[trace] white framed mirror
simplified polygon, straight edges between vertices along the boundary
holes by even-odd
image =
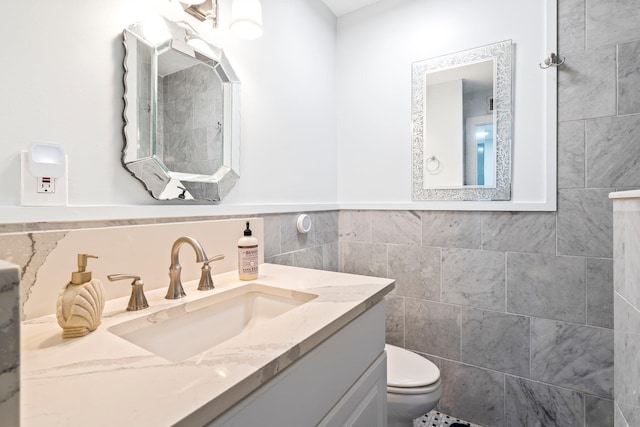
[[[412,195],[414,200],[511,200],[512,93],[512,42],[509,40],[412,63]]]
[[[128,26],[123,33],[123,43],[125,47],[124,70],[124,145],[122,153],[122,163],[129,172],[140,181],[153,197],[160,200],[189,200],[213,202],[221,200],[231,189],[239,178],[240,83],[222,49],[203,40],[190,25],[183,22],[173,22],[159,17],[155,21]]]

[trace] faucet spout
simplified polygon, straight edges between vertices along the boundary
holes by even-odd
[[[196,254],[196,262],[205,262],[208,258],[201,244],[194,238],[188,236],[184,236],[179,238],[173,243],[171,251],[171,264],[169,270],[170,281],[168,290],[165,299],[178,299],[186,296],[181,281],[181,270],[182,268],[179,261],[179,253],[180,249],[185,243],[191,246],[194,250]]]

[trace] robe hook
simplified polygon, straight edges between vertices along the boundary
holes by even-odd
[[[565,63],[565,58],[560,59],[560,57],[554,53],[551,53],[549,57],[545,59],[543,63],[539,63],[540,68],[543,69],[547,69],[551,67],[557,67]]]

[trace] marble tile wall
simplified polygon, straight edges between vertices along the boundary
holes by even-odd
[[[303,212],[293,213],[264,215],[265,241],[265,262],[300,267],[338,271],[339,266],[338,223],[338,211],[307,212],[312,221],[311,230],[305,234],[298,232],[296,226],[297,217]]]
[[[387,298],[387,341],[415,351],[436,362],[442,369],[444,394],[439,405],[439,410],[484,426],[613,426],[613,262],[611,257],[590,257],[582,255],[583,247],[577,243],[562,254],[555,248],[563,227],[556,213],[389,211],[340,211],[340,267],[342,271],[396,278],[396,289]],[[596,211],[595,219],[580,213],[572,216],[574,222],[611,222],[612,212]],[[573,242],[589,241],[589,236],[580,236]],[[608,238],[612,242],[612,233],[609,227]]]
[[[606,194],[614,190],[640,187],[638,130],[640,126],[640,67],[638,59],[640,50],[640,2],[626,0],[559,0],[559,53],[566,57],[567,67],[559,72],[558,184],[557,255],[586,258],[586,287],[585,324],[559,325],[557,316],[534,321],[532,332],[538,343],[532,349],[532,371],[540,380],[585,393],[585,411],[586,425],[605,425],[626,426],[640,425],[640,403],[636,398],[640,387],[638,348],[634,348],[640,329],[633,326],[640,305],[633,305],[617,292],[625,293],[625,285],[620,283],[619,249],[614,249],[613,234],[618,242],[625,234],[613,229],[612,202],[606,199]],[[600,364],[609,359],[609,351],[602,351],[612,344],[609,330],[615,323],[615,378],[605,378],[597,372],[579,372],[577,365],[561,355],[569,350],[561,337],[567,334],[581,340],[584,352],[575,354],[594,364]],[[599,423],[590,420],[598,403],[592,401],[593,397],[611,393],[615,382],[615,410]],[[616,251],[616,295],[609,288],[614,266],[610,259]],[[566,314],[577,315],[581,302],[567,305]],[[636,399],[629,400],[628,384],[635,384]],[[543,358],[555,355],[555,363],[540,362]],[[614,317],[611,310],[615,306]]]
[[[17,426],[19,422],[19,374],[20,322],[18,301],[19,297],[20,269],[17,265],[0,260],[0,420],[0,424],[8,426]]]
[[[614,290],[614,323],[615,335],[614,339],[615,355],[614,377],[615,383],[615,426],[630,427],[640,425],[640,339],[640,286],[638,280],[640,276],[640,246],[638,242],[640,234],[640,199],[615,199],[614,204],[614,250],[615,256],[614,267],[615,271]]]

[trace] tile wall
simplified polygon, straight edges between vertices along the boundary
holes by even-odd
[[[296,223],[299,213],[292,213],[268,215],[263,216],[265,233],[265,262],[299,267],[338,271],[339,267],[338,221],[339,215],[338,211],[308,212],[312,225],[310,232],[305,234],[297,232]]]
[[[20,271],[19,266],[0,260],[0,419],[0,423],[9,427],[19,425],[19,360],[20,336],[19,307],[17,303],[19,296]]]
[[[441,368],[444,393],[439,406],[440,411],[486,426],[551,426],[611,426],[613,421],[613,347],[612,254],[589,256],[559,253],[555,246],[568,231],[556,224],[556,213],[510,213],[407,211],[341,211],[339,220],[341,269],[347,272],[393,277],[397,280],[397,289],[387,299],[387,341],[424,354]],[[596,223],[612,220],[610,210],[595,218]],[[584,215],[571,212],[576,222],[584,222]],[[606,191],[602,196],[607,204]]]
[[[615,380],[615,427],[631,427],[640,425],[640,363],[638,355],[640,351],[640,285],[637,280],[640,275],[640,247],[637,242],[640,235],[640,199],[615,199],[614,204],[614,244],[615,260],[614,264],[615,274],[614,288],[615,360],[614,376]]]
[[[558,104],[558,213],[521,213],[370,211],[340,211],[340,265],[342,271],[397,278],[397,289],[387,302],[387,341],[424,354],[440,366],[445,387],[439,410],[485,426],[613,426],[613,225],[612,204],[607,195],[612,191],[640,186],[640,55],[640,3],[628,0],[559,0],[559,55],[566,57],[566,65],[559,71]]]

